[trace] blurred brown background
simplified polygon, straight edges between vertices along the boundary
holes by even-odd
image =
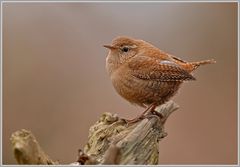
[[[194,74],[198,81],[185,83],[173,100],[180,105],[180,109],[175,112],[168,120],[166,124],[167,137],[160,142],[160,164],[232,164],[237,163],[237,3],[3,3],[3,164],[15,164],[9,140],[11,133],[22,128],[31,130],[35,135],[43,148],[54,160],[58,160],[62,163],[75,162],[78,148],[83,148],[87,140],[89,126],[95,123],[103,112],[111,112],[125,118],[132,118],[139,114],[144,109],[133,106],[119,96],[113,88],[105,69],[105,59],[108,51],[101,45],[109,44],[114,37],[121,35],[125,35],[146,40],[165,51],[188,61],[194,61],[215,58],[217,64],[200,67]]]

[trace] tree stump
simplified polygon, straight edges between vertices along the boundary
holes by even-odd
[[[170,114],[178,108],[178,105],[171,100],[155,109],[157,114],[148,113],[144,119],[132,124],[127,124],[125,120],[120,118],[116,114],[104,113],[94,125],[90,127],[88,140],[83,150],[79,150],[78,160],[70,165],[99,164],[122,164],[157,165],[159,157],[159,141],[168,134],[164,131],[164,124]],[[47,156],[41,148],[31,132],[25,130],[21,130],[12,134],[11,140],[14,154],[16,159],[19,164],[60,164],[52,160]]]

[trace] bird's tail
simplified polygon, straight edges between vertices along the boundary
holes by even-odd
[[[199,67],[199,66],[208,64],[212,64],[216,63],[216,61],[212,59],[210,60],[206,60],[195,62],[188,63],[188,67],[189,71],[193,71]]]

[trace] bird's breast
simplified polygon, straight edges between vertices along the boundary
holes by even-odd
[[[137,103],[139,95],[140,94],[141,94],[140,88],[141,86],[141,82],[140,82],[134,77],[125,69],[121,69],[121,68],[112,73],[110,77],[113,85],[118,94],[120,95],[127,100],[132,103]]]

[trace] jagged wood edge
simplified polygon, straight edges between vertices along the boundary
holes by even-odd
[[[36,164],[51,165],[55,165],[60,164],[56,161],[51,160],[47,154],[43,151],[35,137],[30,131],[23,129],[13,133],[10,138],[14,154],[15,159],[17,160],[18,164]]]
[[[124,120],[119,118],[116,114],[104,113],[101,117],[89,130],[89,137],[88,142],[83,151],[79,151],[78,159],[77,162],[71,163],[71,165],[90,164],[158,164],[158,146],[159,140],[166,136],[164,129],[164,124],[170,114],[180,107],[172,101],[170,101],[156,108],[156,111],[162,115],[161,119],[155,115],[149,115],[144,119],[131,125],[126,124]],[[33,134],[29,131],[23,129],[13,133],[11,137],[12,148],[16,159],[19,164],[34,164],[57,165],[59,162],[51,160],[47,154],[42,149]],[[149,140],[144,141],[147,136]],[[141,147],[146,143],[146,147]],[[102,127],[101,131],[98,127]],[[135,149],[131,148],[132,145]],[[151,150],[155,150],[152,153]]]
[[[146,164],[151,165],[158,164],[159,146],[158,147],[159,141],[167,135],[164,129],[164,124],[170,114],[174,111],[180,107],[172,101],[170,101],[156,108],[156,111],[161,114],[161,118],[155,115],[150,114],[146,116],[146,118],[138,122],[129,125],[121,119],[116,115],[109,113],[104,113],[98,122],[97,122],[90,128],[88,142],[84,148],[84,152],[91,157],[97,159],[95,160],[101,164]]]

